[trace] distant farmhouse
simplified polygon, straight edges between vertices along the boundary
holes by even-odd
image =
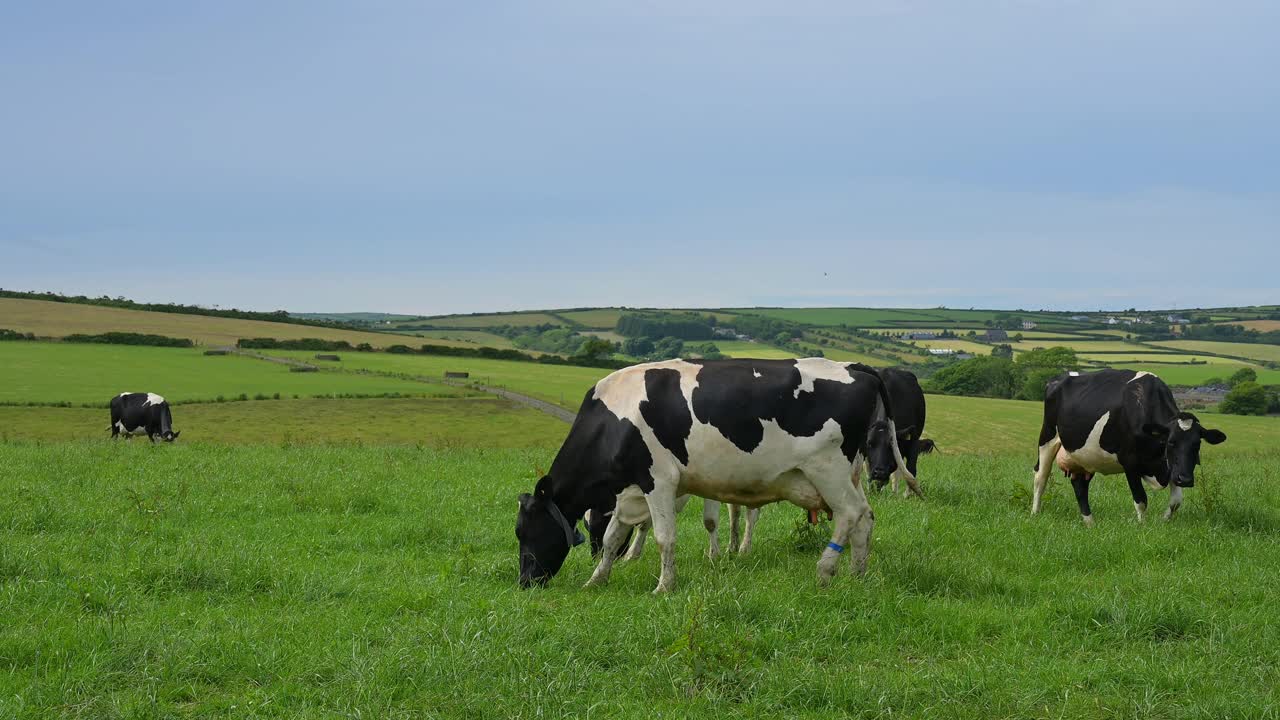
[[[903,335],[903,339],[912,340],[925,340],[936,339],[936,333],[930,332],[910,332]]]
[[[1027,320],[1022,320],[1021,326],[1023,330],[1032,330],[1036,328],[1038,324],[1033,321]]]
[[[989,342],[1008,341],[1009,337],[1006,330],[999,328],[989,328],[982,337]]]
[[[1190,324],[1191,321],[1189,319],[1172,314],[1169,314],[1166,319],[1169,323],[1179,325],[1183,325]]]

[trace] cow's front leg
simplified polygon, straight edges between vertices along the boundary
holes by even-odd
[[[1182,503],[1182,488],[1171,482],[1170,496],[1168,508],[1163,517],[1164,520],[1170,520],[1177,511]]]
[[[664,488],[662,483],[655,483],[655,489],[645,496],[648,503],[655,541],[659,547],[661,558],[661,568],[659,581],[654,594],[673,591],[676,583],[675,553],[676,527],[675,496],[672,491]]]
[[[743,509],[741,505],[729,504],[730,528],[730,533],[729,544],[731,550],[736,550],[739,546],[741,534],[740,533],[740,520]]]
[[[748,508],[745,513],[745,525],[741,543],[737,548],[737,552],[741,555],[749,553],[752,547],[753,538],[755,525],[760,513],[760,508]]]
[[[649,531],[649,522],[643,522],[634,527],[635,535],[627,552],[624,559],[630,561],[639,559],[642,555]]]
[[[600,560],[595,570],[585,586],[589,587],[607,583],[615,558],[631,527],[620,520],[616,511],[610,518],[609,522],[604,534],[603,543]]]
[[[703,521],[709,536],[707,554],[708,558],[714,560],[720,556],[720,545],[718,535],[718,526],[721,504],[717,501],[704,498]]]
[[[1148,498],[1144,486],[1142,476],[1136,473],[1127,472],[1126,477],[1131,493],[1137,517],[1137,521],[1141,523],[1145,521],[1146,513],[1148,505]]]
[[[874,514],[863,494],[854,524],[851,531],[849,552],[850,572],[859,577],[865,575],[874,526]]]
[[[1089,527],[1093,527],[1094,521],[1091,512],[1089,500],[1089,488],[1092,475],[1081,472],[1076,472],[1071,475],[1071,481],[1082,517],[1084,524]]]

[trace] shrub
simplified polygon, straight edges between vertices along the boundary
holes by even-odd
[[[72,334],[63,338],[64,342],[145,346],[176,347],[193,347],[194,343],[190,339],[182,338],[175,338],[159,335],[124,332],[109,332],[95,335],[87,334]]]
[[[1226,395],[1219,407],[1220,411],[1224,413],[1242,415],[1266,415],[1269,404],[1269,399],[1265,388],[1252,381],[1244,381],[1234,386]]]

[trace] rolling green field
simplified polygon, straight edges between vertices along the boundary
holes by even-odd
[[[458,388],[385,377],[332,372],[294,373],[285,365],[233,355],[205,357],[199,349],[33,342],[0,342],[0,367],[5,368],[5,382],[0,383],[0,402],[34,402],[106,403],[119,392],[155,392],[175,403],[212,400],[218,396],[257,395],[373,394],[400,393],[417,395],[456,396],[467,392]],[[299,352],[299,357],[313,358],[314,352]],[[358,353],[346,353],[343,360]]]
[[[1212,378],[1226,378],[1245,365],[1235,364],[1228,360],[1220,362],[1215,357],[1213,362],[1201,365],[1173,365],[1150,363],[1117,363],[1113,366],[1139,370],[1144,370],[1157,374],[1168,383],[1172,385],[1199,385]],[[1280,371],[1252,366],[1258,376],[1258,381],[1263,384],[1280,384]]]
[[[526,362],[424,355],[404,355],[380,353],[347,353],[342,355],[344,368],[369,370],[382,373],[396,373],[431,378],[441,378],[445,371],[465,371],[471,374],[470,381],[502,387],[534,396],[573,410],[578,408],[585,394],[597,380],[608,374],[611,370],[570,366],[560,366]],[[311,358],[312,354],[304,351],[267,351],[268,355],[301,359]]]
[[[1151,345],[1170,348],[1183,352],[1208,352],[1223,355],[1227,355],[1265,361],[1280,362],[1280,346],[1261,344],[1231,343],[1225,342],[1190,340],[1176,340],[1178,341],[1156,342]]]
[[[592,566],[585,548],[577,548],[548,589],[523,591],[516,588],[515,499],[550,461],[550,450],[435,450],[410,447],[235,447],[100,443],[0,444],[0,599],[0,714],[12,718],[219,717],[615,717],[927,717],[934,718],[1271,717],[1280,711],[1280,552],[1280,489],[1267,472],[1277,455],[1205,453],[1203,476],[1174,522],[1135,523],[1127,489],[1112,477],[1094,483],[1095,529],[1082,527],[1067,482],[1053,482],[1041,517],[1028,516],[1029,463],[1025,454],[985,457],[945,454],[924,457],[920,473],[928,501],[872,496],[877,522],[867,576],[851,578],[844,566],[830,588],[818,589],[813,568],[825,536],[797,531],[798,509],[774,505],[763,511],[752,555],[708,561],[698,502],[680,516],[677,590],[654,598],[657,552],[618,566],[608,587],[581,590]]]
[[[797,357],[796,353],[765,344],[746,341],[727,341],[715,340],[715,345],[725,355],[735,358],[752,358],[775,359],[793,358]]]
[[[421,318],[397,324],[406,325],[430,325],[440,328],[480,328],[504,325],[519,326],[529,326],[545,324],[564,325],[565,323],[551,314],[540,312],[521,312],[517,313],[482,314],[478,315],[456,315]]]
[[[233,345],[241,338],[264,337],[282,339],[316,338],[331,340],[344,340],[352,344],[368,343],[375,347],[384,347],[402,342],[402,338],[393,334],[356,331],[294,324],[171,313],[155,312],[37,300],[0,298],[0,328],[33,333],[38,336],[60,338],[72,334],[95,334],[113,331],[132,332],[190,339],[197,344],[213,346]]]
[[[427,398],[293,399],[188,404],[175,407],[172,411],[175,429],[182,432],[179,443],[247,444],[278,443],[303,444],[330,443],[339,444],[418,445],[433,447],[492,447],[501,448],[548,447],[562,442],[569,425],[543,413],[494,397]],[[109,438],[109,414],[106,408],[0,407],[0,442],[12,440],[62,441],[73,440],[104,440]],[[147,443],[145,438],[130,441]]]
[[[560,317],[588,328],[611,330],[616,327],[618,321],[623,311],[620,309],[603,308],[590,310],[561,312],[555,313]]]
[[[416,330],[412,331],[397,331],[403,334],[424,338],[424,340],[414,343],[407,340],[401,341],[411,346],[419,346],[423,344],[440,344],[464,347],[489,347],[503,349],[512,349],[516,347],[509,338],[489,332],[469,330]],[[535,355],[540,353],[530,352]]]

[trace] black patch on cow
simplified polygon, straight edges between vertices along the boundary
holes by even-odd
[[[552,494],[567,518],[573,521],[580,519],[588,509],[597,508],[612,509],[616,495],[628,486],[636,485],[645,493],[652,492],[654,485],[650,472],[653,460],[639,430],[629,419],[616,417],[603,402],[594,398],[594,387],[585,397],[571,430],[553,462],[549,475],[552,479]]]
[[[688,466],[689,458],[686,443],[692,427],[692,419],[687,402],[681,391],[679,371],[674,369],[650,369],[645,372],[644,377],[646,392],[646,400],[641,402],[639,408],[642,417],[653,431],[656,439],[684,465]]]
[[[764,439],[764,421],[773,420],[786,433],[795,437],[813,437],[830,419],[840,425],[843,437],[842,452],[851,461],[865,446],[868,417],[866,408],[874,405],[880,382],[873,376],[850,374],[856,381],[849,383],[815,378],[812,391],[796,392],[802,385],[802,376],[795,360],[723,360],[719,361],[690,361],[702,365],[692,397],[693,411],[699,422],[712,426],[743,452],[752,453]]]

